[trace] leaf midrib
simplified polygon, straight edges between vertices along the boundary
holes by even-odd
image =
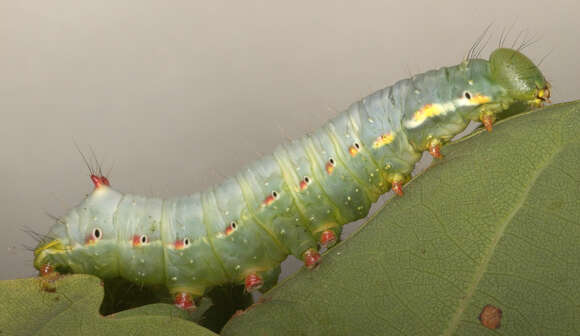
[[[562,150],[565,146],[561,145],[558,150],[554,151],[550,157],[547,158],[537,170],[527,187],[521,194],[523,195],[503,222],[491,241],[484,258],[474,274],[474,278],[465,296],[460,301],[457,309],[448,327],[442,335],[447,336],[453,335],[457,328],[461,320],[463,313],[468,306],[481,280],[482,279],[493,256],[496,248],[503,236],[506,228],[514,217],[520,210],[527,199],[531,189],[534,187],[537,179],[545,169]]]

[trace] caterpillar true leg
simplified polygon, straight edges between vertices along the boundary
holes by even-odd
[[[439,159],[443,157],[441,153],[440,152],[441,145],[441,141],[437,139],[432,139],[429,146],[429,154],[435,158]]]
[[[493,123],[495,119],[492,113],[483,113],[480,118],[481,121],[488,132],[491,132],[493,128]]]
[[[56,286],[55,281],[59,278],[60,274],[54,270],[54,268],[49,264],[44,264],[39,271],[41,285],[41,289],[47,292],[56,292]]]

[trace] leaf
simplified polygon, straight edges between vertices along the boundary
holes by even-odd
[[[210,331],[182,318],[184,313],[172,305],[162,304],[156,304],[133,309],[117,314],[103,316],[98,313],[103,296],[103,288],[99,279],[93,276],[83,275],[63,276],[56,281],[56,291],[48,292],[41,289],[41,280],[36,278],[0,281],[0,335],[158,335],[216,335]]]
[[[498,123],[491,134],[483,131],[444,148],[444,158],[406,186],[404,197],[391,199],[377,215],[348,239],[324,255],[320,266],[312,271],[302,270],[266,294],[263,302],[230,321],[223,330],[224,335],[492,335],[580,335],[580,135],[580,101],[533,111]]]

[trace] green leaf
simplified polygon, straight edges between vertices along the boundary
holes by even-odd
[[[324,255],[321,265],[313,271],[303,270],[266,294],[263,303],[255,305],[242,315],[231,319],[222,332],[226,335],[497,335],[580,335],[580,102],[576,101],[530,112],[498,123],[491,134],[483,131],[444,148],[444,158],[406,186],[404,197],[391,199],[377,215],[348,239]],[[499,329],[490,330],[478,318],[487,305],[486,312],[502,311]],[[496,328],[489,316],[484,313],[483,321]]]
[[[103,288],[100,280],[96,277],[85,275],[63,276],[55,282],[56,287],[54,292],[49,292],[42,290],[42,280],[36,278],[0,281],[0,335],[152,335],[215,335],[214,333],[180,317],[184,317],[184,312],[171,305],[163,304],[156,304],[142,307],[107,316],[99,315],[99,307],[103,298]]]

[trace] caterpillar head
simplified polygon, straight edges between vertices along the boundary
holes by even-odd
[[[511,99],[518,102],[524,102],[534,106],[541,106],[545,101],[549,101],[550,95],[550,86],[536,65],[528,58],[517,50],[501,48],[494,51],[490,57],[490,69],[492,80],[497,83],[505,90],[506,100]]]
[[[458,85],[457,90],[465,90],[456,92],[456,96],[461,98],[456,100],[456,106],[462,109],[464,118],[476,121],[482,121],[489,130],[491,130],[491,123],[496,120],[505,118],[511,115],[524,112],[532,108],[543,106],[544,102],[549,102],[550,94],[550,86],[536,65],[528,58],[517,50],[500,48],[491,53],[489,61],[475,59],[464,62],[463,69],[469,69],[461,79],[467,82],[467,85]]]

